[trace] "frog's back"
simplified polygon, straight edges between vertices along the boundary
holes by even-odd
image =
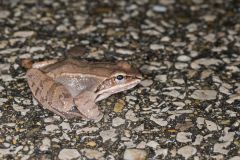
[[[40,68],[40,70],[50,77],[55,81],[60,83],[64,85],[72,95],[74,97],[86,90],[90,91],[94,90],[101,81],[99,78],[88,75],[82,74],[81,70],[83,69],[86,70],[88,65],[87,65],[86,61],[80,61],[80,62],[76,60],[67,59],[69,60],[64,60],[48,65],[44,67]]]
[[[117,70],[118,70],[117,65],[113,63],[95,62],[91,62],[83,60],[79,60],[67,59],[68,60],[63,60],[49,65],[45,67],[41,68],[42,71],[50,75],[50,76],[55,75],[71,75],[75,74],[80,75],[86,75],[95,77],[96,76],[99,78],[104,78],[108,77]]]
[[[63,60],[57,61],[56,62],[45,66],[41,68],[41,70],[47,73],[50,72],[55,72],[59,70],[65,70],[71,66],[73,68],[78,66],[78,62],[76,60],[68,59],[67,60]]]

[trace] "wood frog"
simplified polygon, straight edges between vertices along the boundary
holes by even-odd
[[[96,102],[106,98],[113,94],[130,89],[137,85],[141,80],[142,77],[137,70],[133,69],[127,62],[122,61],[115,63],[93,62],[73,60],[74,59],[68,59],[59,61],[53,60],[44,61],[33,64],[32,68],[27,71],[26,77],[31,90],[34,96],[43,107],[65,118],[81,117],[94,120],[100,120],[103,115],[99,110]]]

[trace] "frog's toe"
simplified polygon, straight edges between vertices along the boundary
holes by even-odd
[[[91,119],[95,121],[93,122],[99,122],[103,117],[103,113],[101,112],[99,112],[98,116],[94,117],[94,119]]]

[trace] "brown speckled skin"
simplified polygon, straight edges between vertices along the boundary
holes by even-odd
[[[140,82],[141,76],[136,70],[132,69],[130,65],[126,62],[110,63],[93,63],[85,61],[78,61],[69,59],[67,60],[59,61],[53,60],[45,61],[34,64],[32,69],[29,69],[26,75],[28,83],[32,92],[34,96],[44,107],[65,118],[79,117],[83,117],[88,119],[99,120],[101,119],[103,115],[98,109],[98,107],[95,102],[103,99],[115,93],[125,90],[129,89],[135,86]],[[126,78],[123,82],[116,81],[115,78],[117,74],[124,74]]]

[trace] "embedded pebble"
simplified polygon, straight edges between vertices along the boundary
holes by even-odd
[[[214,90],[196,90],[192,93],[191,98],[201,100],[213,100],[217,98],[217,92]]]
[[[81,153],[89,159],[105,160],[104,159],[104,153],[101,152],[97,150],[91,149],[83,149],[82,148]]]
[[[5,48],[8,44],[8,41],[0,41],[0,49],[1,49]]]
[[[22,114],[23,116],[27,114],[28,111],[29,113],[30,109],[26,108],[25,110],[23,107],[16,104],[13,104],[12,106],[15,111],[20,112],[21,112],[21,116]]]
[[[0,98],[0,104],[1,106],[6,102],[9,100],[6,98]]]
[[[120,99],[115,103],[113,111],[117,113],[122,112],[123,109],[125,104],[125,101],[124,101]]]
[[[158,155],[162,155],[164,159],[168,154],[168,149],[160,148],[158,149],[156,149],[155,152],[155,157],[160,156]]]
[[[167,8],[163,6],[159,5],[155,5],[154,7],[153,5],[153,11],[158,12],[162,13],[160,12],[166,12],[167,10]]]
[[[193,140],[191,139],[192,133],[188,132],[179,132],[176,137],[176,140],[179,142],[185,143],[190,142]]]
[[[143,80],[143,82],[142,80],[140,84],[145,87],[148,87],[152,85],[153,83],[153,81],[151,80]]]
[[[97,30],[97,27],[95,26],[91,26],[93,25],[89,26],[78,31],[78,34],[87,34],[93,32]]]
[[[164,49],[164,46],[159,44],[151,44],[150,47],[151,50],[157,50]]]
[[[216,18],[216,16],[214,15],[206,15],[202,16],[202,18],[203,19],[208,22],[211,22],[215,20]]]
[[[140,119],[136,117],[136,115],[133,110],[129,110],[125,115],[125,117],[126,119],[131,121],[136,122]]]
[[[160,126],[167,126],[168,122],[162,118],[156,118],[152,115],[151,114],[150,120],[154,121],[154,122]]]
[[[180,94],[177,90],[173,90],[168,92],[164,92],[161,94],[173,97],[177,97],[176,98],[180,96]]]
[[[103,23],[113,23],[118,24],[122,22],[118,19],[108,18],[104,18],[103,21]]]
[[[139,69],[144,73],[151,73],[153,71],[159,70],[159,67],[148,65],[144,65]]]
[[[134,54],[134,52],[130,50],[124,49],[117,49],[116,52],[117,53],[125,55],[130,55]]]
[[[125,120],[119,117],[117,117],[113,119],[112,122],[112,126],[116,127],[121,125],[125,123]]]
[[[195,141],[191,144],[196,145],[200,145],[203,140],[203,136],[199,134],[198,134],[195,139]]]
[[[191,67],[194,69],[200,69],[202,64],[204,66],[206,67],[214,65],[218,65],[222,63],[222,61],[217,59],[211,58],[206,59],[204,58],[200,58],[202,59],[198,59],[194,61],[191,63]]]
[[[239,160],[240,158],[240,156],[235,156],[233,157],[232,157],[228,160]]]
[[[114,44],[118,47],[125,47],[129,45],[129,42],[126,41],[121,43],[119,42],[118,42]]]
[[[7,148],[9,149],[0,149],[0,158],[4,156],[5,155],[10,155],[11,154],[10,149],[12,148]]]
[[[30,53],[33,53],[39,51],[45,51],[46,49],[46,47],[44,46],[35,46],[37,47],[32,47],[28,49]]]
[[[165,36],[161,38],[161,41],[164,42],[169,42],[170,41],[170,37]]]
[[[60,125],[62,128],[62,130],[68,131],[72,131],[71,130],[70,124],[66,122],[62,122]]]
[[[226,154],[224,155],[228,154],[229,150],[226,148],[232,143],[230,142],[225,142],[221,143],[215,143],[213,148],[213,152],[217,153]]]
[[[156,149],[159,145],[160,144],[155,141],[149,141],[146,145],[152,148]]]
[[[229,99],[228,98],[226,102],[230,104],[231,104],[236,100],[240,100],[240,94],[238,93],[236,94],[231,95],[230,94]]]
[[[167,75],[157,75],[155,78],[155,80],[157,80],[163,83],[167,81]]]
[[[228,142],[232,142],[234,140],[235,132],[229,132],[230,127],[229,129],[229,127],[225,127],[224,130],[224,135],[219,138],[219,141]]]
[[[51,140],[49,138],[45,137],[42,141],[42,145],[40,146],[40,150],[43,151],[47,151],[51,146]]]
[[[187,146],[185,146],[179,149],[178,149],[177,153],[181,155],[186,159],[187,159],[194,155],[197,151],[197,149],[189,145]]]
[[[188,65],[189,64],[185,63],[176,62],[175,64],[175,68],[180,70],[184,69],[188,67]]]
[[[103,141],[103,142],[107,142],[105,141],[110,140],[115,141],[115,137],[117,136],[116,129],[112,129],[108,130],[105,130],[100,132],[100,136],[102,137]]]
[[[218,129],[218,128],[217,124],[211,121],[207,120],[205,120],[206,126],[209,131],[217,131]]]
[[[1,12],[0,10],[0,19],[3,19],[9,17],[10,13],[10,12],[6,10],[2,10]]]
[[[190,57],[185,55],[180,55],[182,56],[177,57],[177,60],[183,62],[187,62],[191,60],[191,58]]]
[[[60,129],[59,128],[57,125],[51,124],[49,126],[48,124],[45,128],[46,131],[49,132],[53,132]]]
[[[15,37],[21,37],[26,38],[34,36],[36,33],[33,31],[19,31],[17,32],[16,32],[12,35]]]
[[[211,34],[211,33],[207,35],[203,38],[206,40],[213,43],[214,41],[215,43],[216,39],[215,34]]]
[[[124,153],[124,158],[122,159],[127,160],[146,160],[147,156],[147,152],[145,150],[137,149],[126,149]]]
[[[79,152],[75,149],[63,149],[59,152],[58,157],[59,159],[64,160],[69,160],[79,158],[81,156]]]
[[[13,81],[13,77],[9,75],[3,74],[1,75],[1,79],[5,82]]]

